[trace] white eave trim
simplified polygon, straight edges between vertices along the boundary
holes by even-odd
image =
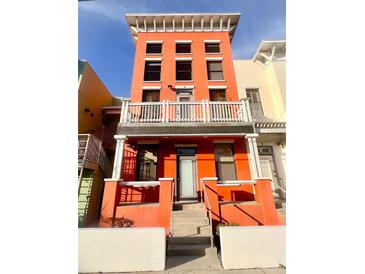
[[[192,40],[175,40],[175,43],[192,43]]]
[[[206,57],[205,59],[209,61],[219,61],[223,60],[223,57]]]
[[[208,86],[208,89],[225,89],[228,87],[226,85],[223,85],[219,86]]]
[[[161,44],[164,42],[161,40],[147,40],[146,43],[149,44]]]
[[[143,60],[148,61],[162,61],[162,58],[146,58]]]
[[[175,60],[179,60],[184,61],[185,60],[186,61],[190,61],[194,58],[190,57],[176,57]]]
[[[142,86],[142,90],[161,90],[162,87],[160,86]]]
[[[220,40],[204,40],[204,43],[219,43],[222,41]]]

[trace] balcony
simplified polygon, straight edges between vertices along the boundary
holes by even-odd
[[[228,101],[214,101],[202,100],[204,101],[180,102],[171,102],[167,101],[157,102],[139,102],[131,103],[127,101],[122,102],[120,122],[118,128],[118,134],[143,136],[194,135],[222,135],[242,135],[245,133],[253,133],[253,124],[248,100],[244,100],[236,102]]]

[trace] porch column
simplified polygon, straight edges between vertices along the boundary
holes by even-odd
[[[257,134],[246,134],[245,139],[247,140],[246,142],[249,154],[250,165],[253,173],[252,176],[253,179],[260,178],[262,177],[262,175],[259,157],[256,140],[256,137],[259,135]]]
[[[124,149],[124,145],[126,138],[126,136],[124,135],[115,135],[114,138],[115,138],[117,143],[116,144],[115,156],[114,160],[113,169],[112,179],[116,179],[117,180],[121,179],[122,167],[123,163]]]

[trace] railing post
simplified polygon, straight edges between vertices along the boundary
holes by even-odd
[[[203,122],[206,122],[206,110],[205,105],[205,101],[203,98],[201,105],[203,117]]]
[[[165,117],[166,113],[164,112],[166,112],[165,108],[165,104],[166,100],[163,100],[162,105],[162,123],[166,122],[165,121]]]
[[[207,122],[210,122],[210,102],[207,98],[206,100],[206,104],[207,116]]]
[[[246,105],[246,99],[241,99],[241,115],[240,120],[244,122],[248,122],[247,108]]]
[[[169,121],[169,100],[166,100],[165,104],[166,102],[166,117],[165,118],[167,124]]]

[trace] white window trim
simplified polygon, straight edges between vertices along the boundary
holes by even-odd
[[[192,43],[192,40],[175,40],[176,45],[177,44],[184,43]]]
[[[206,57],[205,60],[210,61],[222,61],[223,59],[223,57]]]
[[[175,86],[175,89],[194,89],[194,85],[190,85],[192,86]]]
[[[219,43],[222,41],[220,40],[204,40],[204,43]]]
[[[161,40],[150,40],[146,41],[146,44],[163,44],[163,41]]]
[[[146,58],[143,60],[148,61],[162,61],[162,58]]]
[[[227,89],[227,86],[225,85],[221,85],[223,86],[208,86],[208,89]]]
[[[175,60],[178,61],[191,61],[194,59],[191,57],[176,57]]]
[[[160,86],[142,86],[142,90],[161,90],[162,87]]]

